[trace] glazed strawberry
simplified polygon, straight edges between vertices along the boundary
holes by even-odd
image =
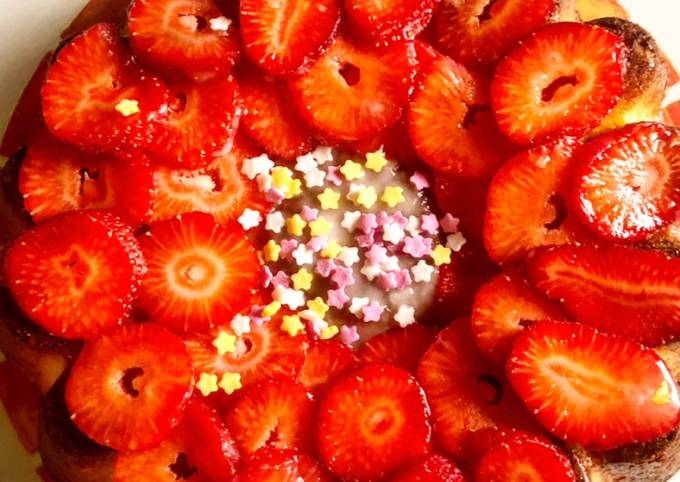
[[[139,307],[154,319],[176,331],[186,331],[205,330],[229,320],[248,304],[258,283],[258,262],[255,250],[240,226],[235,223],[222,226],[217,224],[210,214],[196,212],[180,215],[173,219],[156,223],[140,238],[140,244],[150,270],[145,277],[139,299]]]
[[[284,449],[297,449],[308,453],[312,447],[312,425],[315,406],[311,396],[302,385],[285,379],[270,379],[252,385],[237,394],[237,398],[228,408],[224,414],[228,428],[233,435],[242,454],[251,454],[265,447]]]
[[[402,369],[385,364],[368,364],[342,378],[330,387],[325,397],[320,401],[317,422],[317,440],[320,459],[334,474],[343,479],[360,480],[375,480],[384,476],[411,458],[428,452],[430,438],[429,411],[424,394],[413,376]]]
[[[252,62],[273,75],[295,74],[305,72],[333,40],[340,22],[340,10],[338,0],[287,0],[276,3],[260,0],[241,0],[240,5],[240,21],[243,41],[245,50]]]
[[[543,296],[516,274],[502,274],[482,286],[477,292],[472,310],[471,323],[472,331],[479,349],[489,360],[499,363],[504,363],[510,350],[512,342],[517,335],[523,331],[525,327],[536,321],[548,319],[556,321],[567,321],[567,316],[559,307]]]
[[[253,70],[246,70],[238,76],[245,110],[242,120],[242,124],[245,131],[273,156],[281,157],[287,160],[293,160],[298,156],[312,151],[312,134],[300,119],[295,106],[290,103],[290,97],[285,85]]]
[[[514,389],[542,424],[554,435],[570,443],[580,445],[587,449],[603,450],[616,448],[626,444],[649,441],[674,430],[680,421],[680,401],[676,384],[663,361],[650,349],[615,336],[603,334],[585,325],[544,321],[536,323],[520,334],[514,343],[507,365],[507,372]]]
[[[321,340],[317,340],[311,344],[307,352],[305,360],[298,377],[299,382],[310,391],[321,389],[341,375],[349,369],[355,366],[357,361],[351,349],[346,345],[338,341],[332,340],[325,341]]]
[[[162,167],[157,168],[154,174],[154,188],[152,220],[157,221],[167,220],[186,212],[199,211],[212,214],[217,222],[222,224],[235,220],[247,209],[265,212],[268,207],[263,195],[259,191],[256,182],[250,180],[241,173],[244,160],[258,155],[256,150],[247,139],[237,136],[230,153],[221,155],[205,168],[191,170]]]
[[[225,17],[211,0],[187,0],[180,2],[173,0],[134,0],[130,6],[127,25],[130,35],[131,46],[142,58],[159,69],[171,73],[180,73],[191,78],[201,79],[231,70],[240,57],[240,45],[238,31],[231,25],[232,20]]]
[[[377,335],[366,342],[357,352],[357,357],[360,362],[371,363],[388,363],[415,374],[420,359],[433,341],[434,335],[431,329],[421,324],[414,324],[404,328],[398,327]]]
[[[332,482],[336,480],[319,463],[310,456],[291,450],[286,450],[266,448],[261,450],[248,461],[242,471],[238,473],[233,482],[295,482],[301,480],[305,482]]]
[[[464,482],[465,478],[456,465],[443,456],[432,454],[415,459],[397,471],[389,480],[391,482]]]
[[[241,110],[237,84],[231,76],[217,78],[201,83],[175,83],[170,85],[171,98],[167,128],[158,136],[158,140],[150,149],[158,158],[171,167],[188,169],[205,167],[213,161],[216,153],[233,144],[241,115]]]
[[[583,237],[582,231],[567,211],[566,206],[568,197],[567,174],[571,165],[571,160],[578,143],[571,137],[562,139],[529,149],[516,155],[503,165],[492,180],[487,197],[487,208],[484,225],[484,243],[490,257],[496,262],[507,263],[521,259],[533,249],[540,246],[562,244],[575,241]]]
[[[149,217],[151,210],[151,202],[153,186],[153,174],[148,160],[143,156],[128,160],[118,159],[112,156],[86,153],[59,141],[46,132],[42,131],[33,140],[22,163],[19,180],[19,189],[23,196],[24,206],[35,222],[40,222],[63,212],[90,209],[110,210],[117,213],[133,226],[137,226]]]
[[[585,134],[596,127],[615,106],[623,92],[624,54],[624,44],[621,38],[601,28],[584,24],[566,22],[548,25],[534,32],[506,56],[497,67],[491,90],[493,109],[501,131],[520,144],[528,144],[564,134],[578,136]]]
[[[471,433],[487,428],[500,427],[511,427],[534,428],[533,422],[511,390],[501,373],[484,359],[477,349],[467,319],[458,319],[440,333],[433,344],[423,357],[418,368],[418,378],[426,393],[432,412],[433,427],[436,439],[448,452],[455,456],[461,456]]]
[[[126,152],[131,149],[144,148],[156,141],[155,137],[167,113],[168,90],[160,80],[140,70],[135,64],[116,27],[111,24],[97,24],[81,34],[59,51],[54,63],[49,68],[46,82],[42,90],[43,114],[46,124],[54,135],[64,141],[88,150]]]
[[[50,332],[64,338],[90,338],[121,323],[129,317],[132,303],[146,268],[140,249],[129,227],[111,214],[93,211],[64,213],[22,234],[9,248],[4,258],[4,274],[8,286],[19,306],[32,320]]]
[[[488,94],[488,83],[479,75],[473,74],[461,65],[444,56],[440,56],[429,67],[421,71],[422,79],[410,102],[408,116],[409,133],[415,149],[421,158],[435,170],[446,174],[468,178],[489,177],[509,155],[511,151],[511,147],[498,130],[491,109]]]
[[[562,302],[564,308],[578,321],[608,333],[615,334],[653,347],[680,338],[680,260],[658,252],[619,246],[603,247],[599,248],[586,246],[563,246],[539,251],[529,264],[529,280],[541,291],[553,299]]]
[[[139,451],[155,447],[170,434],[181,418],[192,387],[192,371],[189,357],[181,339],[157,324],[146,323],[125,326],[86,343],[84,348],[71,370],[66,387],[66,401],[73,420],[87,436],[99,443],[121,451]]]
[[[640,123],[626,126],[599,136],[587,142],[578,153],[573,184],[573,202],[580,219],[596,233],[605,239],[624,242],[638,241],[676,219],[680,203],[680,130],[655,123]]]
[[[343,38],[338,38],[325,54],[312,66],[308,73],[290,81],[291,93],[304,118],[323,135],[341,141],[352,141],[369,137],[397,123],[407,102],[415,71],[415,52],[411,43],[399,42],[387,48],[381,49],[360,47]]]

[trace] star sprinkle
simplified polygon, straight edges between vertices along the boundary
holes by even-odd
[[[382,195],[380,199],[392,209],[405,200],[403,192],[403,188],[396,186],[387,186],[384,190]]]
[[[337,289],[327,291],[327,304],[332,307],[339,309],[342,309],[349,300],[349,298],[343,289],[339,288]]]
[[[448,248],[441,245],[437,245],[433,250],[430,255],[433,261],[436,266],[440,266],[445,264],[449,264],[451,262],[451,258],[452,250]]]
[[[384,311],[384,307],[377,302],[378,301],[374,301],[363,307],[362,312],[364,321],[369,322],[375,322],[379,321]]]
[[[242,166],[241,171],[248,179],[253,180],[260,174],[268,174],[274,167],[274,162],[265,154],[253,158],[245,159]]]
[[[227,18],[223,16],[212,18],[209,21],[209,25],[211,30],[219,32],[227,32],[230,27],[232,23],[232,20]]]
[[[400,327],[404,328],[414,323],[415,323],[415,310],[412,306],[408,305],[401,305],[394,316],[394,320],[398,323]]]
[[[314,260],[314,252],[301,243],[292,253],[292,257],[293,257],[297,265],[301,266],[303,265],[312,264]]]
[[[426,232],[432,235],[436,235],[438,232],[439,223],[437,217],[433,214],[428,214],[421,217],[421,229]]]
[[[342,262],[345,266],[350,267],[357,263],[359,260],[358,247],[346,247],[346,246],[342,248],[340,253],[337,257],[338,261]]]
[[[278,271],[272,279],[271,283],[274,288],[281,286],[286,288],[290,288],[290,279],[287,273],[283,271]]]
[[[335,262],[329,259],[319,259],[316,264],[315,272],[325,278],[329,277],[337,268]]]
[[[432,250],[432,239],[423,237],[419,235],[404,238],[404,245],[402,249],[404,253],[409,255],[415,258],[422,258],[422,257],[430,254]]]
[[[270,318],[276,314],[281,308],[281,303],[278,301],[273,301],[267,305],[263,308],[262,315],[262,316],[266,318]]]
[[[122,116],[127,117],[131,116],[140,112],[139,103],[137,100],[123,99],[115,105],[115,110],[121,114]]]
[[[357,226],[359,230],[366,234],[371,234],[378,228],[379,224],[378,224],[376,215],[373,213],[362,213]]]
[[[331,277],[331,281],[336,284],[336,288],[343,288],[349,286],[354,283],[353,273],[353,269],[342,266],[338,266],[335,271]]]
[[[299,246],[299,242],[295,239],[283,239],[280,244],[281,248],[280,257],[284,259],[290,258],[293,251]]]
[[[285,191],[293,179],[293,173],[289,168],[281,166],[276,166],[271,169],[272,180],[273,186],[281,191]]]
[[[380,173],[388,163],[386,159],[385,154],[382,148],[380,150],[370,153],[366,153],[366,161],[365,166],[366,168],[375,172]]]
[[[340,338],[342,343],[346,345],[351,345],[357,341],[358,341],[360,337],[358,331],[357,327],[355,325],[349,326],[343,325],[340,329]]]
[[[446,213],[445,216],[440,219],[440,225],[445,233],[454,233],[458,232],[459,227],[460,219],[455,217],[450,213]]]
[[[352,314],[356,315],[363,310],[364,307],[368,305],[370,301],[369,298],[364,297],[362,298],[355,297],[351,299],[351,303],[349,309]]]
[[[239,314],[237,314],[230,323],[231,328],[237,336],[242,336],[242,335],[251,331],[250,324],[251,320],[250,317]]]
[[[319,212],[319,210],[314,208],[310,208],[310,207],[306,205],[301,208],[300,214],[304,221],[309,222],[310,222],[318,218]]]
[[[233,335],[224,331],[220,331],[218,337],[214,339],[212,343],[216,348],[219,355],[222,356],[228,353],[233,353],[236,349],[236,342],[237,338]]]
[[[304,174],[305,183],[308,188],[319,187],[323,186],[326,177],[326,173],[319,169],[314,169]]]
[[[286,187],[285,192],[285,198],[290,199],[299,195],[302,193],[302,181],[298,179],[292,179]]]
[[[385,258],[385,259],[380,265],[381,269],[388,272],[395,271],[399,269],[399,258],[396,256],[389,256]]]
[[[310,241],[306,245],[315,253],[320,251],[327,246],[328,242],[327,238],[322,236],[318,236],[310,239]]]
[[[322,209],[326,210],[337,209],[339,205],[340,194],[330,188],[326,188],[322,193],[317,196],[317,198],[319,201]]]
[[[331,339],[336,336],[339,332],[339,330],[337,326],[331,325],[333,326],[328,326],[322,330],[321,329],[320,338],[322,340],[327,340]]]
[[[364,171],[361,164],[355,162],[351,160],[347,160],[340,169],[340,171],[347,180],[351,181],[362,178],[364,175]]]
[[[420,222],[418,217],[412,215],[408,217],[406,226],[405,227],[406,231],[412,236],[416,236],[421,232],[420,227]]]
[[[383,240],[392,243],[396,245],[404,238],[405,234],[403,228],[397,224],[392,222],[387,224],[383,228]]]
[[[322,165],[328,162],[333,160],[333,156],[332,147],[324,146],[318,146],[311,154],[318,163]]]
[[[277,211],[273,211],[267,215],[266,220],[265,229],[272,232],[276,233],[280,233],[285,222],[284,218],[281,212]]]
[[[341,227],[342,227],[352,233],[356,228],[361,217],[361,212],[357,211],[346,211],[343,216],[343,220],[341,223]]]
[[[201,394],[206,397],[213,393],[217,392],[219,390],[217,382],[218,378],[216,374],[201,373],[199,380],[196,385]]]
[[[273,290],[272,295],[276,301],[281,304],[279,306],[283,305],[287,306],[292,309],[296,309],[304,305],[305,299],[304,292],[288,288],[278,287]]]
[[[379,276],[383,272],[379,265],[373,264],[367,262],[361,267],[360,273],[370,281],[372,281]]]
[[[324,318],[330,307],[325,303],[321,297],[317,297],[312,300],[307,301],[307,307],[312,311],[318,314],[320,318]]]
[[[387,250],[385,247],[374,244],[371,248],[367,250],[364,254],[367,260],[371,264],[378,265],[383,262],[384,262],[387,256]]]
[[[305,228],[307,224],[299,214],[295,214],[289,218],[286,222],[287,230],[290,235],[295,236],[302,236]]]
[[[342,185],[343,181],[342,177],[339,173],[339,168],[332,165],[328,167],[326,175],[326,180],[336,186]]]
[[[336,240],[331,240],[321,251],[321,255],[326,258],[333,259],[337,257],[341,253],[343,248],[340,245]]]
[[[424,260],[420,260],[418,263],[411,268],[411,273],[413,274],[413,278],[415,282],[429,282],[432,280],[432,276],[434,272],[434,267],[430,265]]]
[[[311,153],[310,153],[297,157],[295,166],[295,170],[305,174],[317,169],[318,164],[314,157]]]
[[[372,186],[364,186],[358,190],[351,200],[356,204],[364,207],[368,209],[372,208],[375,204],[377,200],[377,194],[375,188]]]
[[[238,390],[242,388],[241,374],[237,373],[232,373],[228,372],[223,374],[219,386],[228,396],[234,393]]]
[[[455,252],[459,252],[462,248],[467,242],[467,241],[463,234],[458,232],[447,236],[447,241],[446,246]]]
[[[262,216],[260,212],[252,209],[246,208],[238,219],[238,221],[241,225],[246,231],[255,227],[259,225],[262,220]]]
[[[263,174],[258,174],[256,179],[259,191],[262,192],[266,192],[272,189],[272,180],[271,176],[267,173],[261,173]]]
[[[321,236],[327,234],[331,230],[332,226],[323,216],[319,216],[319,218],[309,223],[310,232],[311,236]]]
[[[298,272],[294,274],[290,277],[293,283],[294,289],[306,291],[311,289],[312,284],[313,280],[313,275],[309,271],[302,267]]]
[[[287,332],[291,336],[295,336],[304,330],[304,325],[298,315],[285,315],[280,326],[282,331]]]
[[[268,262],[274,262],[278,261],[280,256],[281,248],[274,240],[269,240],[265,245],[263,249],[264,259]]]
[[[410,178],[409,180],[416,190],[421,191],[425,189],[430,187],[430,183],[427,177],[423,174],[419,172],[415,172]]]

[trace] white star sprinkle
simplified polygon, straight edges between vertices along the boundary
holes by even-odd
[[[415,310],[412,306],[408,305],[401,305],[394,316],[394,320],[403,328],[415,323]]]
[[[447,241],[446,246],[455,252],[459,252],[466,243],[467,241],[463,234],[460,232],[456,232],[458,233],[452,234],[447,236]]]
[[[399,260],[398,256],[388,256],[381,262],[380,267],[383,271],[388,272],[396,271],[400,269]]]
[[[274,166],[273,161],[265,154],[244,160],[241,172],[249,178],[249,179],[254,180],[258,174],[262,174],[269,173]]]
[[[262,216],[260,212],[247,208],[246,208],[238,219],[238,221],[242,226],[244,230],[248,230],[253,228],[259,225],[262,220]]]
[[[210,29],[214,31],[227,32],[230,27],[233,21],[223,16],[219,17],[213,18],[209,20]]]
[[[272,176],[268,173],[257,174],[257,179],[258,189],[262,192],[266,192],[272,188]]]
[[[296,262],[299,266],[305,265],[312,264],[314,260],[314,252],[303,244],[301,244],[291,253]]]
[[[272,295],[273,299],[280,303],[281,305],[285,305],[292,309],[297,309],[305,304],[305,296],[304,292],[284,287],[280,285],[273,290]]]
[[[420,260],[417,264],[412,267],[411,270],[415,282],[430,282],[434,271],[434,267],[427,264],[424,260]]]
[[[344,213],[343,220],[341,223],[342,227],[351,232],[355,230],[358,222],[361,216],[361,212],[357,211],[348,211]]]
[[[372,281],[383,272],[380,266],[366,262],[365,262],[360,271],[360,273],[366,277],[370,281]]]
[[[317,169],[318,164],[311,153],[309,153],[298,157],[296,162],[295,169],[296,170],[305,174],[310,172],[313,170]]]
[[[304,175],[305,182],[308,188],[319,187],[323,186],[326,175],[325,172],[315,168]]]
[[[305,310],[300,312],[299,311],[299,316],[306,321],[310,330],[318,336],[320,335],[322,331],[328,327],[328,323],[321,318],[317,313],[311,310]]]
[[[355,297],[351,299],[351,304],[349,310],[352,314],[357,315],[363,308],[369,304],[369,298],[365,297],[363,298]]]
[[[389,223],[383,226],[383,240],[392,243],[396,245],[403,239],[405,235],[404,230],[399,224],[395,223]]]
[[[340,253],[337,258],[340,261],[348,267],[352,266],[359,261],[358,248],[356,247],[343,247]]]
[[[283,217],[282,213],[278,211],[274,211],[267,215],[266,220],[265,229],[272,232],[276,233],[280,233],[285,223],[284,217]]]
[[[333,160],[332,147],[324,146],[319,146],[311,153],[318,163],[322,165],[328,162]]]
[[[406,231],[408,231],[411,236],[415,236],[419,234],[421,232],[420,227],[420,221],[418,217],[412,215],[407,218],[409,219],[408,220],[406,226]]]
[[[230,323],[230,326],[234,332],[235,335],[240,336],[251,331],[250,328],[250,317],[239,314],[237,314]]]

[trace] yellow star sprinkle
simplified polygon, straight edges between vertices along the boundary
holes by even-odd
[[[332,338],[336,336],[339,332],[338,326],[332,325],[321,330],[320,335],[319,335],[321,340],[327,340]]]
[[[333,240],[326,245],[326,247],[321,250],[321,255],[326,258],[335,259],[342,251],[342,247],[337,241]]]
[[[307,307],[312,311],[319,315],[319,317],[323,318],[329,310],[329,306],[325,303],[321,297],[316,297],[315,299],[307,301]]]
[[[282,331],[286,332],[291,336],[295,336],[302,331],[304,331],[304,325],[298,315],[291,315],[289,316],[284,316],[280,327]]]
[[[277,301],[272,301],[272,302],[265,306],[262,312],[263,317],[268,318],[269,318],[276,314],[281,308],[281,304]]]
[[[355,203],[369,209],[376,203],[377,199],[377,194],[373,186],[369,186],[361,189],[357,194],[355,199]]]
[[[285,198],[288,199],[295,197],[301,194],[302,190],[302,184],[301,180],[297,179],[292,179],[286,186],[285,194]]]
[[[217,379],[219,378],[214,374],[202,373],[198,382],[196,386],[202,394],[202,395],[206,397],[213,393],[218,391]]]
[[[236,342],[237,338],[232,334],[228,333],[224,331],[220,331],[218,337],[213,340],[213,344],[217,349],[219,355],[221,356],[227,353],[233,353],[236,349]]]
[[[290,184],[293,180],[293,174],[291,170],[285,167],[277,166],[272,169],[271,173],[272,179],[272,185],[276,188],[283,192],[287,192],[288,188]]]
[[[326,234],[331,230],[332,226],[323,216],[319,216],[316,220],[311,221],[309,224],[310,229],[310,233],[312,237],[319,236]]]
[[[321,208],[325,210],[332,209],[338,209],[340,197],[340,194],[330,188],[326,188],[322,193],[317,196],[318,199],[321,205]]]
[[[128,117],[132,115],[136,114],[140,112],[139,103],[137,100],[123,99],[115,105],[115,110],[125,117]]]
[[[299,214],[295,214],[286,221],[287,229],[288,233],[293,236],[303,236],[304,228],[308,225],[302,218]]]
[[[229,395],[233,394],[237,390],[242,388],[241,375],[238,373],[230,373],[228,372],[223,374],[222,378],[219,384],[219,388],[220,388]]]
[[[364,176],[364,172],[362,166],[358,163],[351,160],[347,160],[340,169],[340,171],[346,179],[350,181],[362,178]]]
[[[264,256],[265,261],[270,262],[275,262],[279,260],[281,248],[274,240],[269,240],[263,248]]]
[[[430,256],[431,256],[436,266],[440,266],[444,264],[449,264],[451,261],[451,256],[452,250],[441,245],[437,245],[433,250]]]
[[[366,160],[365,167],[377,173],[381,172],[388,163],[383,152],[382,148],[376,152],[368,153],[366,155]]]
[[[311,289],[313,279],[313,275],[308,271],[304,267],[290,277],[293,282],[295,290],[303,290],[305,291]]]
[[[403,193],[403,188],[396,186],[389,186],[385,188],[381,197],[381,201],[382,201],[390,207],[393,208],[405,200]]]

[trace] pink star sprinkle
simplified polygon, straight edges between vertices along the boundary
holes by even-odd
[[[372,234],[368,235],[369,234],[360,234],[355,237],[358,246],[362,248],[368,248],[375,244],[375,240],[373,235]]]
[[[249,316],[252,322],[257,326],[261,326],[265,321],[265,319],[262,315],[264,306],[260,305],[254,305],[251,309]]]
[[[378,226],[378,224],[376,221],[376,215],[372,213],[366,213],[362,214],[358,224],[358,228],[365,234],[372,234]]]
[[[421,229],[429,234],[436,235],[438,232],[439,223],[437,217],[433,214],[429,214],[421,216]]]
[[[382,211],[378,213],[377,217],[377,221],[379,226],[383,226],[388,223],[392,220],[391,216],[387,213],[383,211]]]
[[[387,251],[384,247],[374,244],[365,252],[365,256],[367,260],[368,260],[370,264],[378,265],[384,261],[387,255]]]
[[[280,253],[280,257],[286,259],[291,257],[293,251],[298,247],[299,243],[296,239],[283,239],[280,244],[281,249]]]
[[[325,278],[329,277],[337,268],[336,263],[332,260],[323,258],[318,260],[317,261],[315,271],[320,275]]]
[[[336,266],[336,269],[331,278],[331,281],[336,284],[337,288],[341,289],[346,287],[354,283],[353,273],[353,269],[343,266]]]
[[[328,242],[327,238],[322,236],[318,236],[312,238],[307,244],[308,249],[309,247],[313,252],[318,252],[327,246]]]
[[[340,338],[341,342],[347,345],[351,345],[352,344],[359,340],[359,336],[357,327],[353,325],[349,326],[343,325],[340,329]]]
[[[302,218],[305,222],[309,222],[313,221],[318,218],[319,213],[319,209],[309,208],[311,207],[305,205],[302,209],[300,213],[300,214]]]
[[[271,283],[274,288],[281,286],[285,288],[290,288],[290,278],[286,273],[282,271],[278,271],[274,276]]]
[[[412,185],[419,191],[430,187],[430,183],[427,177],[423,174],[419,172],[415,172],[409,179]]]
[[[403,252],[415,258],[421,258],[424,256],[429,255],[432,251],[432,239],[428,238],[424,238],[420,235],[415,235],[417,236],[409,237],[407,236],[404,240]]]
[[[406,227],[408,223],[408,218],[404,216],[402,212],[400,211],[396,211],[396,212],[392,214],[391,219],[392,222],[398,225],[402,228],[406,228]]]
[[[271,203],[277,205],[281,203],[285,197],[283,193],[282,193],[276,189],[269,189],[265,194],[265,199],[266,201]]]
[[[271,270],[268,266],[263,266],[261,274],[261,283],[262,287],[267,288],[269,287],[272,281],[273,277]]]
[[[397,277],[395,272],[386,272],[388,273],[383,273],[379,275],[377,279],[376,284],[379,288],[385,291],[389,291],[395,289],[397,286]]]
[[[458,232],[459,227],[460,219],[455,217],[449,213],[448,213],[440,220],[440,224],[445,233],[454,233]]]
[[[367,322],[375,322],[379,321],[384,311],[384,307],[380,305],[377,301],[373,301],[362,309],[363,319]]]
[[[413,282],[410,271],[405,269],[402,269],[398,271],[397,270],[396,275],[397,289],[401,291],[405,289],[413,284]]]
[[[339,168],[336,166],[329,166],[327,173],[326,180],[332,183],[336,186],[340,186],[343,182],[343,178],[339,173]]]
[[[327,304],[332,307],[339,309],[342,309],[349,300],[349,298],[342,287],[338,289],[329,290],[327,294]]]

